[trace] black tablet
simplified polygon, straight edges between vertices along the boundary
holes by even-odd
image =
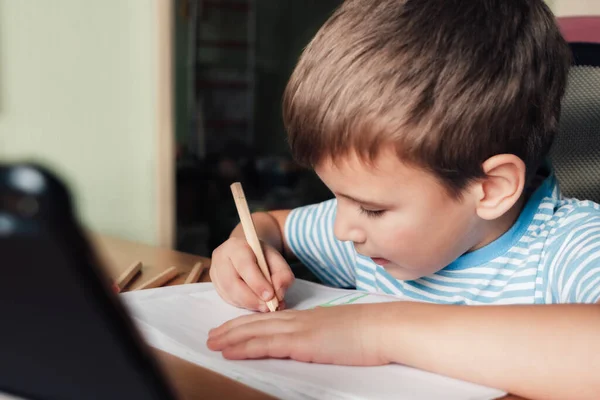
[[[47,170],[32,164],[0,165],[0,391],[27,399],[175,399],[173,393],[118,299],[113,293],[98,261],[77,220],[68,189],[58,178]]]

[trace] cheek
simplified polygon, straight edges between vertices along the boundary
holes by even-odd
[[[427,242],[444,261],[450,262],[468,250],[476,213],[467,206],[460,204],[452,203],[440,208],[437,213],[431,215],[429,220],[428,227]]]
[[[400,213],[387,221],[384,227],[378,231],[376,235],[377,241],[389,254],[400,254],[414,252],[417,246],[421,246],[427,239],[429,232],[427,221],[419,220],[416,215],[409,213],[405,215]]]
[[[451,262],[463,252],[465,234],[468,235],[469,227],[469,212],[459,205],[454,204],[434,209],[414,209],[404,214],[400,213],[386,223],[386,227],[381,229],[376,233],[377,241],[389,257],[403,259],[407,262],[423,265]]]

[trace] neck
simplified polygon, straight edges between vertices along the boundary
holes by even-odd
[[[470,251],[474,251],[483,247],[491,243],[496,240],[509,230],[516,222],[521,212],[526,201],[524,193],[516,204],[506,213],[501,217],[489,223],[489,228],[477,245],[470,249]]]

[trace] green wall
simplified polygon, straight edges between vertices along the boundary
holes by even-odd
[[[150,243],[157,242],[156,131],[156,20],[154,0],[109,0],[93,1],[71,0],[0,0],[0,160],[36,160],[50,165],[69,183],[76,197],[78,209],[86,226],[100,232]]]

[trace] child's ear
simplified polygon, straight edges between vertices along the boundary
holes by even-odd
[[[517,156],[510,154],[502,154],[490,158],[482,164],[483,172],[487,175],[478,183],[477,194],[478,199],[477,206],[477,213],[480,218],[487,220],[493,220],[503,215],[507,212],[518,202],[524,189],[526,169],[524,162]]]

